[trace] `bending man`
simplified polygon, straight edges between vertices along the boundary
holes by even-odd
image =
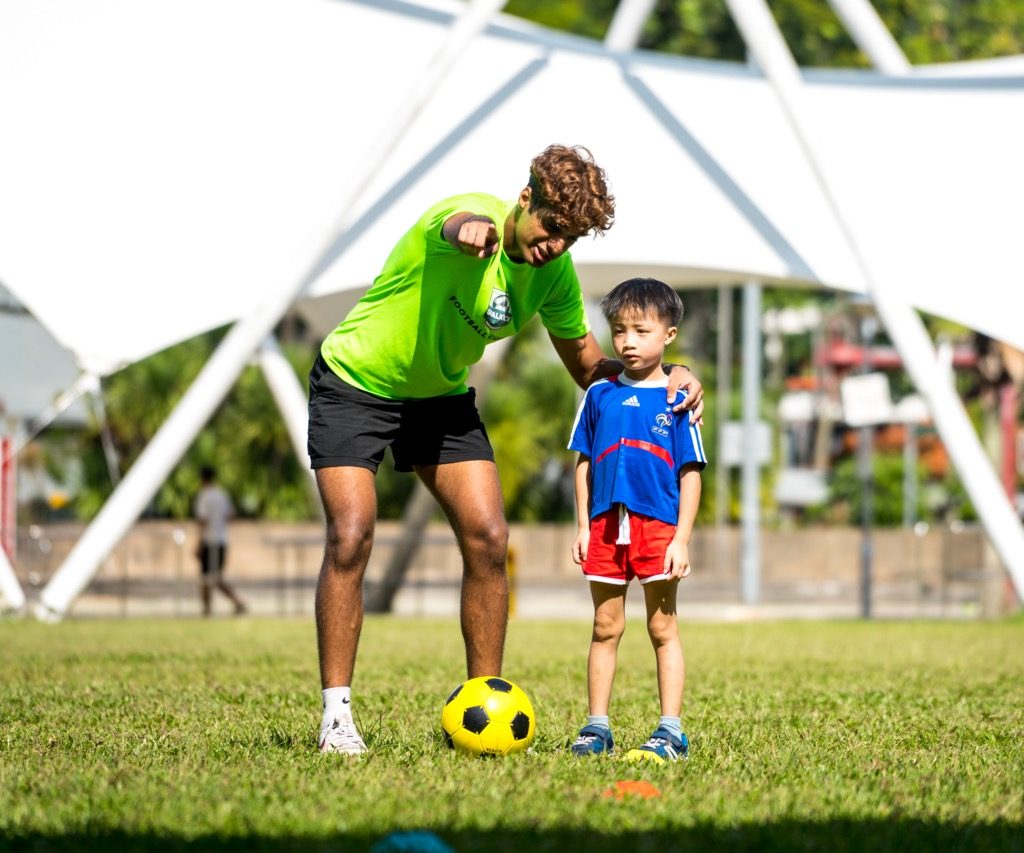
[[[606,358],[587,324],[580,285],[568,249],[582,236],[609,230],[615,209],[604,175],[585,149],[551,145],[531,162],[529,182],[512,202],[481,193],[448,198],[432,206],[395,246],[375,282],[341,324],[326,339],[310,375],[309,450],[326,516],[326,548],[316,594],[316,618],[324,710],[318,747],[321,751],[358,754],[367,750],[351,715],[351,684],[363,616],[362,581],[371,550],[377,508],[374,476],[388,446],[398,471],[415,472],[438,501],[454,529],[463,558],[461,621],[468,677],[500,674],[507,620],[508,596],[506,565],[508,530],[494,457],[467,378],[469,367],[480,359],[486,345],[517,333],[538,313],[561,360],[580,387],[622,370],[621,364]],[[685,405],[700,417],[702,386],[682,367],[670,374],[669,401],[680,386],[688,389]]]

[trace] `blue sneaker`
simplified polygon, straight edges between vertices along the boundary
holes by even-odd
[[[660,764],[686,758],[688,753],[688,739],[684,733],[677,737],[667,730],[659,727],[652,734],[648,740],[640,747],[629,751],[626,756],[627,760],[634,761],[649,761]]]
[[[613,736],[609,728],[597,725],[587,725],[581,729],[577,738],[570,746],[571,753],[576,756],[585,756],[611,753],[614,746]]]

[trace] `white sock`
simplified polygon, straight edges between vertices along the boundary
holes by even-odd
[[[681,728],[681,717],[665,716],[661,716],[659,722],[659,728],[666,729],[677,737],[680,737],[682,733]]]
[[[342,716],[351,716],[351,686],[341,686],[322,690],[323,700],[323,720],[325,724]]]

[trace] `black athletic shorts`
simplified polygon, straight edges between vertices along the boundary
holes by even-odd
[[[218,577],[222,574],[226,560],[227,550],[227,546],[222,544],[221,545],[201,543],[199,550],[199,558],[201,566],[201,574],[205,577]]]
[[[313,468],[352,466],[377,470],[387,448],[391,448],[397,471],[412,472],[413,466],[432,465],[474,460],[494,461],[494,455],[483,424],[476,409],[474,388],[463,394],[419,399],[393,400],[379,397],[345,383],[331,369],[319,355],[310,372],[308,450]]]

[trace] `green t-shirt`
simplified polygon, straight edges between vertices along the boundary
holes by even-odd
[[[454,214],[465,211],[491,218],[502,236],[506,219],[515,204],[484,194],[467,194],[449,198],[430,208],[398,242],[372,286],[337,328],[328,335],[321,348],[324,360],[342,380],[377,396],[394,399],[434,397],[465,392],[469,367],[481,358],[485,345],[517,333],[538,312],[547,330],[556,337],[574,340],[589,332],[578,278],[568,252],[539,268],[511,262],[502,249],[486,261],[463,254],[449,244],[441,234],[442,224]]]

